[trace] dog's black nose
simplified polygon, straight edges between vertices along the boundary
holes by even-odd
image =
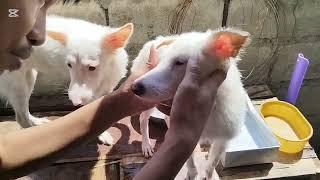
[[[145,88],[143,84],[141,83],[135,83],[133,84],[132,84],[131,88],[134,93],[139,96],[145,93]]]
[[[82,104],[76,104],[75,107],[79,108],[83,106]]]

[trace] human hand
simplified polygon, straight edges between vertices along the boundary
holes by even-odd
[[[219,87],[226,77],[226,73],[221,70],[218,70],[204,77],[201,78],[200,63],[205,60],[198,57],[193,57],[189,59],[187,67],[185,76],[178,88],[173,100],[171,109],[170,114],[170,128],[175,135],[181,136],[189,138],[193,138],[197,142],[199,138],[207,121],[215,102],[217,91]],[[167,106],[167,110],[171,107]]]
[[[141,98],[135,95],[132,90],[132,85],[135,80],[149,71],[153,68],[156,63],[155,62],[157,61],[157,57],[156,50],[154,46],[152,46],[150,50],[150,53],[148,61],[145,66],[141,67],[138,72],[135,72],[130,75],[125,82],[121,85],[117,91],[127,96],[128,100],[128,103],[131,103],[136,105],[132,107],[134,107],[138,109],[134,111],[137,113],[139,113],[150,108],[154,107],[155,105],[156,104],[145,101]]]

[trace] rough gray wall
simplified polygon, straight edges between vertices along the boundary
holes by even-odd
[[[71,0],[67,3],[63,3],[63,0],[58,0],[57,3],[48,9],[48,14],[53,14],[61,16],[68,17],[78,18],[92,22],[97,24],[106,25],[106,14],[103,8],[101,8],[101,5],[93,0],[81,0],[79,3],[75,4],[74,3],[75,0]]]
[[[234,0],[231,7],[229,25],[242,27],[254,34],[254,41],[245,59],[241,65],[245,69],[248,74],[253,69],[251,76],[246,80],[246,84],[266,83],[271,87],[273,92],[281,99],[285,98],[288,86],[298,53],[301,52],[307,57],[311,59],[310,65],[296,106],[300,109],[312,124],[314,129],[314,136],[311,143],[320,151],[320,143],[316,143],[320,141],[320,120],[320,52],[320,1],[310,0],[285,0],[271,1],[267,0],[253,1],[245,0],[247,1]]]
[[[213,0],[207,1],[197,1],[165,0],[159,1],[157,0],[112,0],[108,6],[109,14],[109,22],[110,26],[120,26],[127,22],[133,22],[135,26],[135,31],[128,47],[129,52],[132,57],[136,55],[146,41],[150,40],[159,35],[167,35],[171,32],[178,33],[182,31],[203,31],[209,28],[214,28],[220,25],[223,3],[222,1]]]
[[[320,136],[320,51],[320,1],[316,0],[279,0],[275,1],[271,0],[233,0],[231,4],[228,22],[228,26],[234,26],[243,28],[253,34],[253,42],[240,67],[245,70],[244,75],[251,74],[245,81],[246,84],[256,84],[265,83],[269,85],[274,93],[281,99],[285,98],[288,86],[298,53],[301,52],[307,57],[311,59],[310,65],[296,106],[300,109],[312,124],[314,129],[314,135],[311,142],[316,149],[320,152]]]

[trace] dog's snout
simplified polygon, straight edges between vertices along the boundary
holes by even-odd
[[[79,107],[83,105],[83,103],[79,100],[77,101],[72,101],[73,105],[77,107]]]
[[[70,99],[72,102],[74,106],[79,107],[80,107],[86,104],[85,99],[80,97],[72,97],[74,98],[70,98]]]
[[[74,106],[78,107],[82,107],[84,105],[80,104],[78,104]]]
[[[132,91],[137,95],[139,96],[145,93],[145,88],[143,84],[141,83],[134,83],[131,87]]]

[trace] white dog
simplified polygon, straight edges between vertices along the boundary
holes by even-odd
[[[249,33],[232,29],[219,29],[215,31],[208,30],[204,33],[193,32],[169,37],[159,37],[155,40],[146,43],[135,60],[132,69],[133,73],[137,72],[147,64],[148,66],[152,63],[153,69],[133,82],[132,90],[139,96],[147,100],[157,102],[172,99],[179,84],[182,80],[184,76],[187,62],[190,57],[206,58],[207,60],[201,66],[201,72],[205,75],[212,72],[217,69],[223,69],[228,72],[226,79],[219,88],[214,107],[200,139],[200,144],[211,144],[208,156],[209,158],[209,163],[206,170],[206,179],[211,179],[213,171],[219,161],[220,155],[224,151],[229,140],[237,134],[244,120],[244,114],[246,106],[246,94],[241,81],[241,75],[237,67],[237,62],[240,58],[241,51],[249,42]],[[140,117],[141,130],[143,138],[142,141],[142,147],[143,153],[147,156],[152,155],[153,147],[151,146],[148,131],[148,120],[152,109],[143,113]],[[188,172],[187,179],[194,179],[198,174],[192,155],[187,162]],[[148,62],[151,45],[156,46],[158,57],[158,62]]]
[[[127,53],[124,49],[133,31],[133,24],[128,24],[119,28],[111,28],[94,24],[81,20],[74,19],[55,16],[48,16],[47,21],[47,33],[48,37],[44,45],[38,47],[34,47],[31,57],[23,63],[22,67],[16,71],[3,73],[0,77],[0,94],[8,99],[15,111],[17,121],[23,128],[38,125],[49,121],[45,118],[37,118],[31,115],[29,111],[29,99],[34,87],[38,72],[43,74],[48,84],[67,85],[71,79],[69,87],[68,94],[70,99],[74,105],[84,105],[106,94],[111,93],[121,79],[126,76],[126,68],[128,61],[128,57]],[[99,140],[106,144],[112,144],[114,139],[106,132],[99,136]]]

